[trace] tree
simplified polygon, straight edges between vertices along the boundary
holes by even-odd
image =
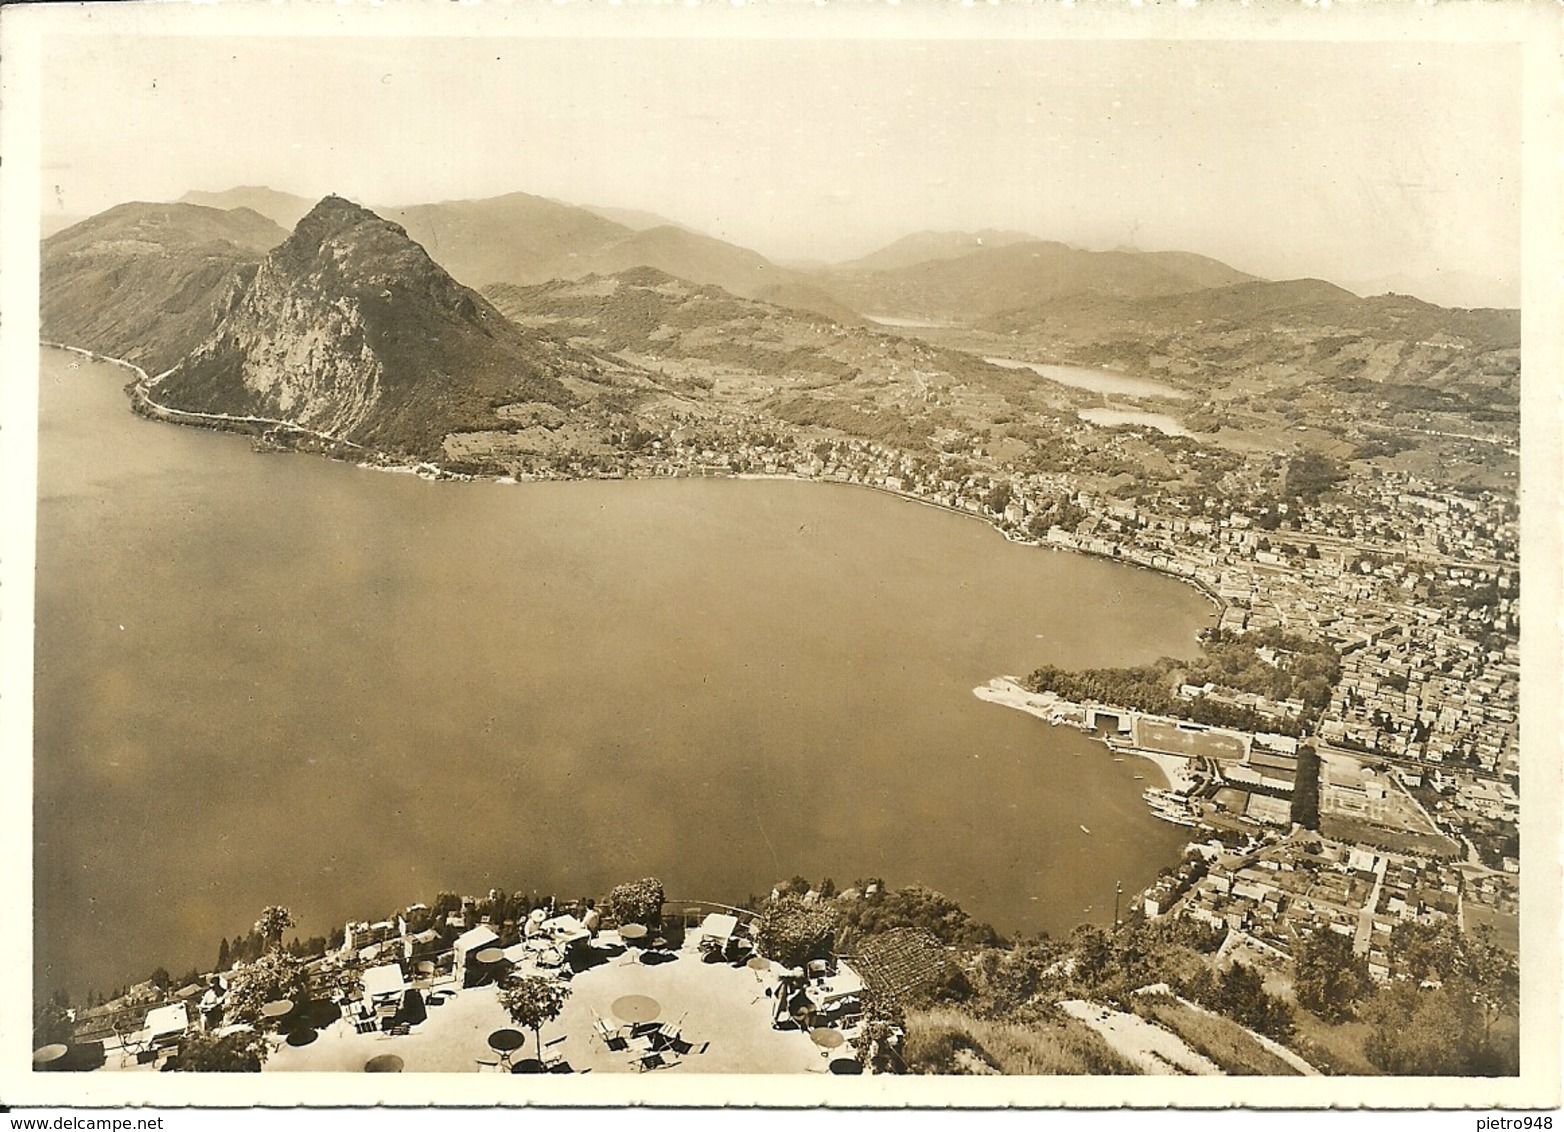
[[[1302,939],[1298,945],[1294,966],[1294,988],[1300,1004],[1329,1021],[1338,1022],[1350,1017],[1357,1002],[1373,988],[1365,959],[1354,954],[1351,939],[1334,931],[1320,930]]]
[[[267,1053],[267,1047],[263,1036],[256,1032],[241,1031],[220,1037],[208,1033],[190,1032],[181,1038],[178,1051],[169,1061],[167,1068],[172,1071],[195,1072],[260,1072]]]
[[[225,1009],[233,1020],[254,1024],[259,1021],[261,1008],[267,1002],[279,1000],[296,1001],[305,989],[307,981],[303,961],[279,948],[267,953],[250,964],[236,968],[229,977]]]
[[[559,1016],[570,993],[569,988],[556,980],[541,976],[509,977],[499,991],[498,1000],[516,1024],[533,1031],[537,1045],[539,1062],[542,1060],[541,1045],[541,1028]]]
[[[1501,1017],[1517,1011],[1519,1000],[1519,974],[1516,958],[1495,942],[1491,925],[1481,924],[1476,931],[1465,936],[1467,945],[1463,973],[1472,986],[1474,996],[1483,1013],[1483,1040],[1485,1045],[1491,1041],[1493,1024]]]
[[[173,978],[165,967],[159,966],[153,970],[149,980],[153,987],[160,992],[167,992]]]
[[[645,878],[641,880],[620,884],[611,890],[608,899],[609,914],[621,924],[636,923],[654,929],[661,927],[661,911],[665,898],[663,883],[656,878]]]
[[[1292,1012],[1286,1003],[1263,990],[1263,977],[1259,971],[1243,963],[1234,962],[1221,976],[1216,985],[1215,1000],[1211,1005],[1237,1022],[1274,1038],[1284,1038],[1291,1033],[1293,1026]]]
[[[1370,1061],[1388,1073],[1425,1076],[1469,1075],[1478,1070],[1476,1033],[1480,1025],[1476,1009],[1467,996],[1450,987],[1420,989],[1415,983],[1403,980],[1379,991],[1360,1012],[1369,1029],[1363,1048]]]
[[[281,906],[270,906],[264,909],[254,928],[255,932],[260,938],[262,948],[281,947],[283,934],[287,929],[297,926],[288,908]]]
[[[827,958],[831,955],[837,923],[836,914],[828,907],[817,904],[807,905],[796,897],[789,896],[767,903],[756,942],[761,953],[784,967],[793,968],[805,966],[810,960]]]
[[[217,964],[217,969],[219,972],[226,971],[231,963],[229,940],[225,936],[221,941],[218,953]]]

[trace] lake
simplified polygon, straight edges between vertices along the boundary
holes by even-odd
[[[1094,406],[1079,410],[1076,416],[1090,423],[1105,427],[1128,425],[1149,427],[1170,436],[1189,436],[1193,435],[1178,419],[1168,414],[1104,406]]]
[[[1147,378],[1133,376],[1110,370],[1077,366],[1027,362],[1007,358],[990,356],[983,359],[991,364],[1010,369],[1028,369],[1054,382],[1093,392],[1143,398],[1158,398],[1181,399],[1187,396],[1183,391],[1169,385]]]
[[[1192,588],[1129,566],[1012,544],[978,521],[848,485],[720,480],[499,484],[426,482],[299,455],[256,455],[243,438],[145,421],[126,410],[123,369],[42,350],[35,721],[36,971],[41,991],[64,984],[77,994],[214,962],[219,938],[245,933],[266,904],[289,905],[304,937],[453,889],[592,895],[636,876],[659,875],[671,897],[738,901],[792,875],[929,884],[1002,929],[1064,931],[1084,919],[1110,919],[1115,880],[1133,893],[1176,857],[1185,832],[1151,818],[1138,795],[1157,773],[1135,759],[1117,762],[1086,736],[975,699],[974,686],[1045,662],[1092,667],[1190,653],[1212,610]]]
[[[874,324],[893,328],[914,329],[952,329],[956,324],[949,322],[883,314],[864,314],[864,318]]]

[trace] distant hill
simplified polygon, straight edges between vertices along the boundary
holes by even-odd
[[[220,315],[219,302],[236,282],[247,277],[266,254],[288,237],[286,232],[270,220],[246,208],[226,211],[189,204],[125,203],[46,238],[41,245],[40,312],[42,337],[133,361],[154,373],[170,367],[211,332]]]
[[[827,290],[794,273],[785,272],[780,281],[760,288],[752,295],[757,300],[808,314],[820,315],[841,326],[866,327],[869,322],[830,294]]]
[[[787,298],[797,295],[805,309],[828,308],[849,316],[850,310],[829,294],[804,289],[806,278],[776,266],[758,253],[672,223],[640,228],[608,218],[621,211],[583,208],[521,193],[483,200],[446,202],[384,210],[384,215],[398,223],[455,277],[473,288],[498,283],[533,285],[553,279],[575,279],[594,274],[611,274],[637,267],[650,267],[698,284],[712,284],[744,297],[758,297],[768,292]],[[625,217],[638,223],[655,217],[645,213],[629,213]]]
[[[815,276],[820,286],[851,308],[869,314],[891,314],[971,323],[1014,308],[1067,296],[1087,293],[1119,298],[1137,298],[1175,294],[1252,280],[1252,276],[1205,257],[1182,253],[1092,252],[1054,242],[1030,241],[983,248],[955,258],[936,259],[883,271],[834,271]]]
[[[180,202],[226,210],[238,208],[247,208],[268,218],[289,232],[315,203],[307,198],[261,186],[242,186],[218,192],[190,191],[180,198]]]
[[[968,354],[868,328],[846,325],[830,317],[740,297],[713,285],[697,285],[653,268],[639,267],[618,273],[524,287],[510,284],[491,285],[484,293],[500,312],[528,327],[537,327],[631,362],[655,355],[657,366],[676,358],[697,363],[687,373],[745,375],[753,380],[752,391],[819,393],[824,399],[874,400],[916,369],[926,384],[951,381],[979,384],[996,379],[1015,384],[1014,375]],[[906,415],[898,408],[864,427],[897,426]],[[699,384],[681,387],[681,392],[700,400]],[[927,431],[909,443],[927,443]]]
[[[449,272],[468,286],[479,287],[498,282],[537,283],[566,274],[575,260],[635,234],[631,229],[586,210],[521,192],[493,198],[424,204],[383,210],[385,218],[399,224]]]
[[[776,285],[788,275],[760,254],[714,238],[667,225],[636,233],[587,255],[578,256],[568,270],[560,272],[561,277],[578,278],[585,274],[609,274],[640,266],[647,266],[695,283],[715,285],[737,295],[752,297],[764,289]]]
[[[1321,280],[1296,280],[1279,282],[1257,281],[1149,298],[1083,293],[1056,297],[992,315],[981,324],[983,328],[1002,333],[1042,329],[1090,334],[1113,331],[1132,325],[1144,330],[1167,330],[1204,324],[1218,325],[1246,324],[1256,318],[1306,308],[1335,308],[1363,301],[1347,290]]]
[[[712,237],[648,211],[600,206],[581,206],[520,192],[491,198],[376,208],[377,214],[403,226],[413,240],[460,282],[477,289],[496,282],[527,285],[594,274],[609,274],[639,266],[653,267],[699,284],[714,284],[737,294],[822,313],[842,321],[858,321],[857,312],[799,272],[783,269],[751,250]],[[290,229],[313,205],[307,199],[261,186],[245,186],[218,192],[189,192],[182,201],[223,209],[247,207]]]
[[[1285,386],[1304,377],[1392,404],[1512,417],[1518,409],[1520,318],[1518,310],[1442,308],[1402,294],[1362,298],[1328,282],[1308,279],[1274,282],[1256,281],[1180,294],[1138,298],[1075,294],[994,315],[981,324],[984,330],[1037,344],[1082,362],[1186,377],[1212,389],[1229,384],[1252,391]]]
[[[661,227],[673,227],[700,234],[697,229],[649,211],[634,209],[587,204],[578,206],[591,213],[635,231],[640,231]],[[555,202],[563,204],[567,202]]]
[[[1354,291],[1362,295],[1373,296],[1389,293],[1408,294],[1446,308],[1499,309],[1518,307],[1520,302],[1519,282],[1514,278],[1503,279],[1462,271],[1436,271],[1417,274],[1399,273],[1348,282]]]
[[[456,282],[399,226],[339,197],[324,198],[228,297],[222,319],[210,335],[154,389],[157,401],[182,410],[278,417],[383,450],[427,458],[438,457],[445,434],[495,426],[497,407],[516,402],[573,403],[562,376],[590,374],[590,360],[513,324],[476,293]]]
[[[1036,236],[1017,231],[985,229],[973,232],[940,232],[928,231],[908,235],[866,256],[837,265],[843,271],[867,271],[894,270],[932,261],[959,258],[981,250],[1007,246],[1012,244],[1038,241]]]
[[[601,350],[656,350],[661,356],[708,356],[714,349],[720,355],[753,348],[749,340],[756,330],[765,330],[799,315],[737,296],[712,285],[701,285],[650,267],[633,267],[613,275],[590,275],[579,280],[556,280],[529,287],[500,282],[482,290],[500,312],[511,319],[548,326],[562,335],[588,339]],[[802,316],[806,321],[815,322],[814,316]]]

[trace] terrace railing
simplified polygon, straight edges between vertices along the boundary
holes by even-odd
[[[684,932],[698,928],[708,914],[723,913],[736,916],[741,928],[758,925],[762,917],[758,913],[722,903],[702,900],[665,900],[662,909],[662,918],[665,929],[675,925]]]

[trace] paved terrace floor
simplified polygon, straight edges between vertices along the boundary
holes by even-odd
[[[829,1060],[804,1031],[772,1029],[772,1000],[763,991],[776,985],[775,975],[758,976],[749,968],[704,963],[692,945],[668,961],[648,966],[620,954],[579,973],[568,983],[571,993],[559,1018],[541,1031],[546,1055],[563,1057],[575,1072],[624,1073],[635,1071],[631,1053],[610,1051],[595,1033],[594,1014],[617,1026],[611,1004],[624,995],[646,995],[662,1005],[659,1021],[679,1023],[683,1038],[695,1048],[679,1064],[656,1073],[827,1073]],[[498,1028],[516,1028],[498,1002],[496,986],[465,988],[428,1011],[428,1018],[405,1036],[357,1033],[346,1020],[331,1024],[306,1046],[280,1046],[264,1065],[267,1072],[361,1072],[369,1059],[385,1054],[401,1056],[407,1073],[476,1072],[479,1058],[494,1059],[486,1038]],[[528,1031],[526,1047],[515,1055],[517,1059],[536,1056],[535,1037]],[[850,1045],[831,1056],[851,1056]]]

